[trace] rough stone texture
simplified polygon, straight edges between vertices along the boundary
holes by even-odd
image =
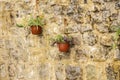
[[[106,67],[107,79],[108,80],[117,80],[117,73],[115,72],[113,67],[111,66],[107,66],[109,67]]]
[[[112,47],[114,39],[114,35],[115,31],[119,28],[120,18],[120,0],[0,0],[0,80],[120,80],[120,48],[114,49]],[[31,16],[35,17],[41,15],[45,18],[46,24],[43,28],[43,34],[38,36],[31,34],[29,27],[19,28],[15,25],[22,23],[22,19],[27,19]],[[51,42],[49,39],[53,37],[58,34],[64,34],[69,35],[73,37],[73,45],[70,49],[70,51],[66,53],[59,52],[57,45],[51,47]]]
[[[105,46],[112,46],[113,42],[113,36],[111,34],[107,35],[109,34],[104,34],[99,36],[100,40],[100,43]]]
[[[97,73],[96,69],[94,65],[87,65],[86,68],[87,75],[86,76],[87,80],[97,80]]]
[[[65,78],[64,74],[65,76],[65,65],[61,63],[58,63],[58,65],[56,65],[56,70],[55,74],[56,76],[56,80],[64,80]]]
[[[81,49],[76,49],[75,58],[76,61],[81,60],[81,61],[85,61],[87,59],[87,55],[85,51]]]
[[[82,78],[82,74],[83,74],[81,69],[79,68],[81,67],[77,67],[67,66],[66,71],[66,73],[67,77],[66,75],[66,80],[84,80]]]
[[[92,33],[94,32],[87,32],[83,34],[83,39],[84,43],[89,45],[92,46],[97,42],[96,40],[96,36]]]

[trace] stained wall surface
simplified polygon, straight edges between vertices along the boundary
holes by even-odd
[[[116,29],[118,29],[120,24],[120,0],[0,0],[0,80],[120,80],[120,48],[113,49],[112,45],[114,45],[114,38]],[[25,28],[20,28],[15,25],[23,22],[21,20],[30,18],[30,16],[44,16],[46,24],[43,28],[43,34],[39,36],[34,35],[30,32],[29,28],[23,27]],[[51,42],[50,38],[51,38],[58,34],[66,34],[72,36],[74,45],[68,53],[63,53],[58,50],[57,46],[51,46]]]

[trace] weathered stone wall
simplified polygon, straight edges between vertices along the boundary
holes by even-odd
[[[0,80],[120,80],[120,53],[119,49],[113,49],[112,46],[115,43],[113,38],[115,34],[113,27],[120,23],[120,0],[0,0]],[[31,34],[28,28],[20,28],[16,27],[16,23],[20,23],[22,18],[26,18],[26,19],[30,17],[30,15],[34,16],[41,15],[45,17],[46,23],[44,27],[42,36],[36,36]],[[69,50],[71,51],[66,54],[59,52],[56,46],[51,46],[51,41],[48,39],[58,34],[64,34],[71,35],[74,39],[74,46]]]

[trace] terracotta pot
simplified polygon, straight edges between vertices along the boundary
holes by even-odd
[[[68,51],[70,47],[69,43],[65,42],[67,43],[59,43],[57,44],[59,49],[59,51],[64,52],[68,52]]]
[[[31,30],[32,34],[37,35],[41,34],[42,33],[42,29],[39,25],[38,27],[36,26],[31,26]]]

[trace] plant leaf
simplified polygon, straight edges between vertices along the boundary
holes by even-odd
[[[21,24],[16,24],[17,27],[25,27]]]

